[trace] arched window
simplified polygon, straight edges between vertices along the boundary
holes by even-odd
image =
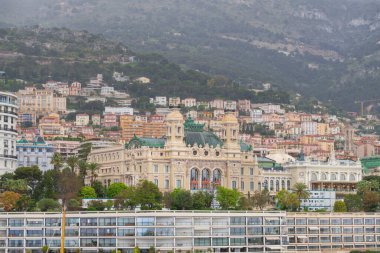
[[[327,180],[327,174],[326,173],[322,173],[321,179],[323,180]]]
[[[312,181],[317,181],[318,179],[318,177],[316,173],[312,173],[311,180]]]
[[[282,180],[281,183],[281,189],[284,190],[285,188],[285,180]]]
[[[270,180],[270,191],[273,191],[274,187],[273,182],[273,180]]]
[[[331,179],[333,181],[337,180],[336,174],[333,173],[333,175],[332,173],[330,177]]]
[[[356,177],[355,174],[350,174],[349,179],[349,181],[356,181]]]
[[[340,181],[346,181],[346,175],[342,173],[341,175],[340,173]]]
[[[264,180],[264,189],[267,190],[268,190],[268,181],[266,180]]]
[[[214,171],[213,169],[213,186],[216,187],[221,185],[221,171],[219,169],[215,169]]]
[[[276,191],[277,193],[280,189],[279,190],[280,187],[279,180],[276,180]]]
[[[210,187],[210,173],[209,169],[203,169],[202,172],[202,189],[209,189]]]
[[[199,183],[198,185],[199,179],[199,173],[198,169],[194,168],[192,170],[191,168],[190,177],[190,186],[191,190],[195,190],[199,188]]]

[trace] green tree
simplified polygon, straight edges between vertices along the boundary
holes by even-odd
[[[380,185],[378,181],[376,180],[366,181],[368,180],[363,180],[359,182],[358,181],[357,187],[357,191],[359,195],[363,195],[366,192],[372,191],[376,191],[378,192],[380,188]]]
[[[78,153],[78,158],[84,161],[86,161],[88,156],[91,151],[92,147],[92,143],[82,143],[80,147]]]
[[[132,210],[138,205],[138,201],[136,195],[136,189],[134,186],[130,186],[125,189],[122,190],[115,198],[115,207],[119,209],[128,209]]]
[[[230,189],[220,186],[217,188],[216,199],[223,210],[236,209],[238,206],[239,200],[241,196],[240,192],[239,192],[235,189]]]
[[[170,193],[171,201],[171,209],[176,210],[188,210],[192,209],[193,205],[193,201],[192,196],[190,191],[182,189],[177,189],[179,188],[175,189]]]
[[[19,193],[25,193],[28,191],[28,187],[27,182],[25,179],[19,179],[15,180],[13,179],[9,179],[3,183],[3,189],[6,191],[11,191]]]
[[[109,198],[113,198],[117,196],[121,191],[127,189],[127,187],[124,183],[118,182],[119,183],[114,183],[109,186],[107,190],[107,197]]]
[[[379,205],[379,195],[377,192],[371,191],[366,191],[364,192],[363,193],[363,207],[364,211],[369,212],[375,212],[377,209]]]
[[[79,160],[77,156],[71,156],[67,158],[66,162],[69,167],[73,173],[74,172],[75,172],[76,167],[77,168]]]
[[[133,253],[140,253],[140,250],[138,246],[137,246],[133,249]]]
[[[51,164],[55,167],[53,168],[57,170],[61,168],[63,164],[63,160],[61,154],[57,153],[54,153],[52,158],[51,163]]]
[[[37,202],[37,206],[39,210],[43,212],[48,211],[56,211],[60,210],[61,205],[56,200],[47,198],[44,198]]]
[[[104,211],[105,207],[106,207],[104,202],[100,200],[93,200],[88,203],[88,209],[86,210],[93,211]]]
[[[81,205],[80,201],[79,201],[76,199],[69,199],[67,203],[67,209],[70,211],[77,211],[81,209]]]
[[[239,210],[251,210],[252,208],[251,204],[249,200],[246,196],[241,196],[239,200],[238,207]]]
[[[344,201],[336,201],[334,204],[334,212],[347,212],[347,207]]]
[[[359,212],[363,209],[363,205],[362,200],[360,196],[356,194],[346,194],[344,198],[344,202],[346,205],[348,213],[349,212]]]
[[[30,196],[26,195],[22,195],[17,201],[15,206],[15,210],[20,212],[31,211],[35,208],[36,204],[35,202]]]
[[[281,190],[276,194],[275,198],[277,201],[277,205],[281,210],[294,211],[298,210],[298,209],[300,206],[300,201],[298,195],[294,192],[290,192],[286,190]]]
[[[87,174],[88,163],[86,161],[82,160],[78,160],[78,164],[79,174],[82,180],[82,184],[86,183],[85,182],[85,178]]]
[[[212,201],[214,196],[211,194],[207,192],[202,191],[198,191],[192,194],[193,209],[198,210],[210,209],[211,207]]]
[[[102,198],[106,197],[106,190],[105,188],[100,181],[95,180],[93,183],[92,187],[93,187],[95,191],[98,198]]]
[[[48,253],[49,247],[50,246],[44,245],[41,249],[42,252],[44,253]]]
[[[300,203],[301,201],[301,199],[305,199],[305,200],[309,198],[310,194],[308,190],[307,191],[307,186],[303,183],[296,183],[293,187],[293,191],[297,196]]]
[[[15,170],[14,175],[14,179],[21,179],[26,180],[27,184],[31,187],[33,191],[38,183],[38,182],[42,180],[42,171],[35,165],[36,166],[28,167],[19,167]]]
[[[92,186],[94,181],[97,176],[97,171],[99,168],[99,164],[95,163],[91,163],[87,165],[87,173],[89,174],[90,178],[90,185]]]
[[[267,206],[270,201],[270,194],[268,190],[266,189],[265,189],[261,191],[255,191],[252,197],[253,206],[258,209],[262,210]]]
[[[97,197],[96,192],[94,188],[90,186],[83,186],[80,191],[80,196],[83,198],[95,198]]]
[[[154,183],[146,180],[140,180],[136,187],[136,198],[139,204],[141,205],[141,209],[146,210],[150,210],[159,209],[161,208],[162,194]]]

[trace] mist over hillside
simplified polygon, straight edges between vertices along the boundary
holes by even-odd
[[[258,86],[263,82],[270,82],[279,87],[292,90],[327,101],[350,110],[358,110],[353,101],[363,99],[380,98],[379,72],[380,60],[380,1],[366,0],[284,0],[280,1],[276,0],[192,0],[112,0],[64,0],[60,1],[38,0],[1,0],[0,26],[20,26],[36,24],[58,27],[64,26],[76,30],[85,29],[125,43],[132,50],[139,52],[158,52],[183,66],[196,69],[213,74],[224,74],[243,84],[253,84]]]

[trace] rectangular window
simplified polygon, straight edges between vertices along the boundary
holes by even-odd
[[[116,218],[99,218],[99,226],[116,226]]]
[[[210,246],[211,244],[211,239],[209,238],[194,238],[194,245],[197,246]]]
[[[254,183],[252,180],[250,183],[250,191],[254,191]]]
[[[80,232],[81,236],[95,236],[96,238],[97,234],[97,229],[95,228],[81,228]]]
[[[87,239],[82,239],[80,240],[81,246],[82,247],[97,247],[97,241],[94,237],[94,239],[90,238],[85,238]]]
[[[244,168],[241,168],[241,175],[244,175]]]
[[[154,183],[157,187],[159,183],[157,178],[154,179]]]
[[[237,187],[236,181],[232,181],[232,189],[236,189]]]
[[[169,173],[170,172],[170,168],[169,165],[165,165],[165,173]]]
[[[81,218],[80,221],[80,225],[83,226],[97,226],[97,218]]]
[[[99,228],[99,236],[116,236],[116,229],[114,228]]]
[[[241,181],[241,190],[244,190],[244,181]]]
[[[181,180],[176,180],[176,188],[181,188]]]
[[[135,219],[133,218],[118,218],[117,222],[118,226],[134,226],[135,224]]]
[[[154,226],[155,221],[154,217],[137,217],[136,220],[136,225],[139,226]]]
[[[154,234],[154,228],[150,228],[146,227],[147,228],[136,228],[136,236],[154,236],[155,232]]]
[[[158,165],[153,165],[153,169],[154,173],[158,173]]]
[[[167,179],[164,181],[164,185],[165,189],[169,189],[169,180]]]
[[[250,175],[253,176],[254,174],[254,169],[252,168],[250,168]]]

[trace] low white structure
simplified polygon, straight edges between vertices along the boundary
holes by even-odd
[[[333,209],[336,199],[336,192],[334,191],[309,191],[310,194],[308,199],[302,199],[301,202],[301,207],[304,211],[306,209],[310,211],[314,211],[323,209],[327,211],[333,211]]]
[[[105,111],[104,114],[108,114],[125,115],[133,115],[134,113],[134,112],[133,108],[127,107],[105,107]]]

